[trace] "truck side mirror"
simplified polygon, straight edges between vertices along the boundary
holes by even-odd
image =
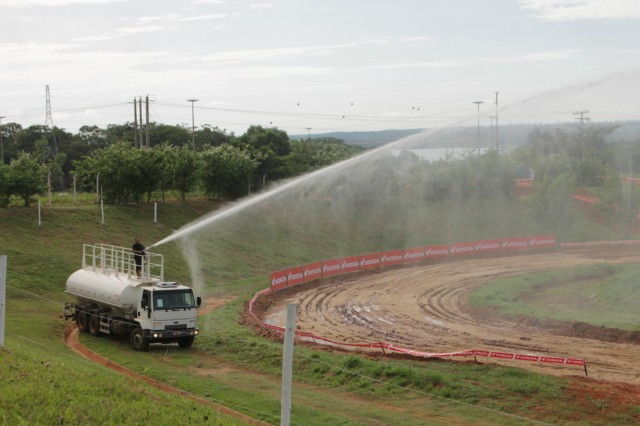
[[[143,310],[147,308],[147,301],[146,299],[142,299],[140,305]]]
[[[197,302],[197,308],[199,308],[201,306],[202,300],[200,296],[198,296],[196,300]]]

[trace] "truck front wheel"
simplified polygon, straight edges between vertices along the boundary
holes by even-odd
[[[144,333],[142,329],[138,327],[134,329],[131,333],[131,344],[132,348],[136,351],[141,351],[145,352],[149,350],[149,338],[144,337]]]
[[[80,332],[88,332],[89,330],[89,315],[88,313],[84,311],[80,311],[76,310],[76,324]]]

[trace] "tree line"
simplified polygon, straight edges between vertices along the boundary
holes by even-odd
[[[8,206],[13,196],[29,206],[35,195],[43,193],[49,189],[55,192],[68,190],[75,179],[78,191],[98,192],[106,203],[145,202],[158,193],[163,200],[168,191],[176,191],[183,200],[197,188],[203,189],[206,195],[215,199],[235,199],[259,190],[274,181],[302,174],[347,158],[363,150],[363,148],[349,145],[337,138],[322,138],[291,140],[284,130],[252,125],[240,136],[206,125],[192,132],[185,127],[151,123],[149,127],[149,147],[135,148],[133,124],[110,125],[103,129],[97,126],[82,126],[76,134],[36,124],[23,129],[17,122],[0,125],[2,141],[0,168],[0,206]]]

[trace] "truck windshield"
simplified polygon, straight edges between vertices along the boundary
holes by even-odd
[[[181,309],[188,309],[195,308],[195,301],[193,293],[190,289],[183,289],[179,290],[168,290],[154,291],[153,295],[154,309],[164,310]]]

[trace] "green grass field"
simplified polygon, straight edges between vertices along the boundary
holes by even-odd
[[[579,321],[598,326],[616,328],[624,330],[640,330],[640,318],[638,314],[638,303],[640,299],[640,265],[616,265],[602,264],[589,267],[581,267],[568,270],[546,272],[516,277],[487,284],[473,292],[470,297],[471,304],[477,307],[498,307],[504,315],[516,316],[520,315],[532,317],[542,320],[549,319],[567,321]]]
[[[525,221],[524,215],[498,216],[484,227],[479,226],[472,213],[493,207],[470,205],[455,211],[455,223],[445,219],[452,216],[450,206],[437,206],[403,200],[393,207],[412,211],[401,218],[386,211],[360,210],[359,220],[342,220],[349,211],[335,215],[335,206],[318,204],[312,212],[302,216],[266,205],[232,218],[193,237],[202,271],[201,295],[235,299],[200,319],[201,334],[190,351],[171,346],[154,348],[148,353],[133,353],[125,339],[81,335],[82,344],[125,367],[270,424],[279,424],[282,351],[281,344],[259,335],[242,323],[241,316],[246,301],[257,291],[268,286],[268,273],[277,268],[330,257],[417,245],[495,237],[498,228],[508,237],[518,228],[534,232],[545,231]],[[216,413],[212,408],[180,396],[163,393],[143,383],[82,359],[63,344],[64,322],[60,317],[64,302],[71,301],[64,292],[65,279],[80,265],[81,244],[98,242],[129,247],[136,234],[148,245],[160,240],[191,221],[221,206],[204,200],[185,203],[160,203],[158,223],[153,223],[153,204],[105,206],[105,222],[103,226],[98,205],[50,205],[42,208],[42,224],[38,226],[37,207],[0,209],[0,253],[8,256],[5,348],[0,350],[0,424],[242,424],[238,419]],[[577,424],[629,424],[638,420],[638,407],[614,406],[606,399],[583,400],[570,391],[573,379],[542,376],[519,369],[463,362],[400,360],[335,353],[299,345],[294,355],[292,424],[317,425],[531,424],[533,420],[548,423]],[[189,283],[191,258],[184,256],[179,244],[171,243],[156,248],[167,259],[166,276]],[[610,235],[606,229],[593,227],[593,236]],[[576,221],[581,233],[586,232],[585,222]],[[514,203],[512,210],[520,213],[524,207]]]

